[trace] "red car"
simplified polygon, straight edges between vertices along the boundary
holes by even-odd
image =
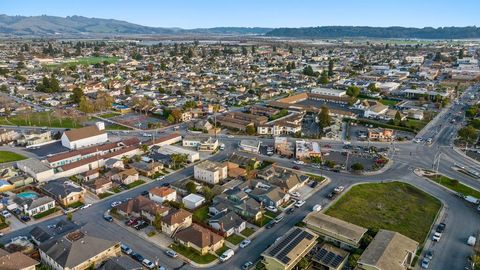
[[[137,219],[132,219],[134,218],[130,219],[125,223],[127,226],[132,226],[136,224],[138,222]]]

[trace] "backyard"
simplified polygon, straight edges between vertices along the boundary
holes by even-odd
[[[440,201],[420,190],[408,184],[399,182],[392,182],[388,183],[362,184],[353,187],[331,207],[326,212],[326,214],[352,223],[370,229],[385,229],[395,231],[407,236],[416,241],[423,243],[430,230],[432,224],[441,206]]]
[[[0,163],[12,162],[22,160],[27,158],[19,154],[8,151],[0,151]]]

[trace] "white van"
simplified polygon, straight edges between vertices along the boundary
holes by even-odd
[[[235,252],[231,249],[229,249],[223,253],[219,258],[221,262],[225,262],[226,261],[232,257],[233,257],[234,253]]]

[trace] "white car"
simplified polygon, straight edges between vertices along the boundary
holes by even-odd
[[[143,133],[142,136],[145,137],[151,137],[154,135],[147,133]]]
[[[111,203],[111,207],[115,207],[121,204],[123,202],[119,201],[115,201]]]
[[[305,162],[300,160],[296,160],[295,159],[294,164],[301,165],[305,164]]]
[[[432,238],[432,240],[438,242],[440,239],[442,234],[438,232],[435,232]]]
[[[148,259],[144,259],[142,262],[142,263],[145,267],[149,269],[153,269],[155,268],[155,264],[149,260]]]
[[[234,138],[234,136],[233,135],[229,135],[226,137],[230,138]]]
[[[305,201],[301,200],[299,200],[293,205],[298,208],[304,205],[305,203]]]
[[[89,203],[90,204],[85,204],[85,205],[81,207],[81,209],[85,209],[90,207],[91,206],[93,205]]]
[[[172,250],[168,249],[166,252],[166,253],[169,257],[176,258],[178,256],[176,252]]]
[[[317,204],[312,207],[312,211],[318,212],[322,210],[322,205],[318,204]]]
[[[294,192],[290,193],[291,196],[299,198],[301,196],[299,192]]]
[[[251,240],[247,239],[246,239],[242,241],[239,246],[240,248],[244,248],[248,246],[251,242]]]
[[[268,206],[267,205],[266,210],[270,211],[274,213],[275,213],[279,210],[275,207],[273,206]]]
[[[160,176],[155,179],[155,180],[160,181],[165,179],[165,176]]]
[[[2,216],[6,218],[12,217],[11,216],[11,215],[7,210],[3,210],[5,211],[2,211]]]

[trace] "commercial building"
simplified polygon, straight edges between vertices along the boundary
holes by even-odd
[[[104,122],[96,122],[95,125],[80,128],[67,131],[64,132],[61,138],[62,145],[70,149],[77,149],[93,145],[100,144],[104,143],[108,141],[108,136],[105,130],[105,126]]]
[[[360,241],[361,239],[367,231],[367,229],[345,221],[329,216],[319,212],[312,212],[305,217],[304,221],[307,227],[325,239],[326,241],[331,242],[342,248],[350,250],[360,247]]]
[[[306,159],[314,157],[321,157],[322,154],[320,148],[319,144],[316,142],[300,140],[296,142],[296,146],[295,157],[300,160],[302,159]]]
[[[213,152],[213,151],[217,150],[218,146],[219,146],[218,139],[217,139],[210,137],[206,139],[204,139],[196,137],[185,137],[182,142],[182,146],[187,147],[193,147],[197,149],[199,151]]]
[[[181,154],[185,155],[187,156],[187,160],[190,164],[200,159],[200,155],[198,152],[190,150],[180,147],[172,145],[163,145],[156,151],[159,153],[164,155]]]
[[[194,166],[194,178],[198,180],[203,181],[210,184],[216,184],[228,177],[228,167],[226,163],[222,163],[206,160]]]
[[[369,245],[361,255],[358,261],[358,268],[364,270],[403,270],[410,269],[419,244],[415,241],[399,233],[386,230],[380,230]]]
[[[24,160],[20,161],[19,160],[16,164],[17,168],[31,176],[36,180],[40,182],[47,181],[53,178],[54,176],[54,170],[42,162],[36,159],[32,158]]]
[[[263,261],[267,270],[288,270],[293,269],[296,264],[315,246],[318,236],[310,231],[311,230],[295,227],[290,230],[279,240],[274,243],[262,253]]]
[[[252,153],[259,153],[260,147],[261,142],[257,140],[241,140],[239,144],[239,146],[240,150]]]
[[[311,91],[311,93],[316,94],[327,96],[336,97],[342,97],[346,96],[346,91],[344,90],[340,90],[328,88],[313,88]]]

